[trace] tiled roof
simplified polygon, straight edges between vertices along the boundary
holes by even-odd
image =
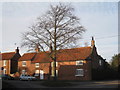
[[[66,49],[60,50],[57,54],[57,60],[60,61],[72,60],[76,60],[85,59],[91,54],[91,47],[82,47],[80,48]]]
[[[2,60],[10,60],[15,54],[15,52],[9,52],[7,53],[0,53],[0,56]]]
[[[91,49],[92,51],[91,47],[83,47],[79,48],[67,49],[62,49],[57,52],[57,61],[64,61],[75,60],[86,59],[91,53]],[[33,63],[42,62],[47,62],[51,61],[51,59],[46,53],[42,52],[38,53],[37,53],[33,61],[32,60]]]
[[[64,61],[75,60],[86,59],[91,53],[92,48],[90,47],[82,47],[80,48],[65,49],[62,49],[58,51],[57,52],[57,56],[56,54],[57,58],[57,61]],[[32,63],[43,62],[50,62],[52,60],[49,56],[48,54],[49,54],[48,50],[47,53],[43,52],[35,53],[26,53],[18,60],[21,61],[28,60],[32,60]]]
[[[44,53],[46,52],[40,52],[38,53],[37,53],[33,61],[32,60],[33,63],[40,62],[50,62],[51,59],[48,54],[50,54],[48,52]]]
[[[35,53],[25,53],[21,58],[20,56],[19,61],[30,60],[34,59],[32,58],[37,54]]]

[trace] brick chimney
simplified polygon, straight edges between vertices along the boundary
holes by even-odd
[[[36,46],[35,50],[37,53],[40,52],[40,49],[38,44],[36,44]]]
[[[94,37],[92,35],[91,46],[93,47],[95,44]]]
[[[48,51],[52,52],[53,49],[52,44],[51,42],[50,45],[50,50]]]
[[[18,53],[19,53],[19,48],[18,46],[16,50],[15,48],[15,52]]]

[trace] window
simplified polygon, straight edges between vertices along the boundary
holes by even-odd
[[[7,62],[5,59],[3,62],[3,66],[6,66]]]
[[[26,72],[25,70],[22,70],[22,71],[23,76]]]
[[[51,75],[52,76],[54,76],[54,70],[52,68]]]
[[[58,62],[56,62],[56,68],[58,66]]]
[[[101,66],[102,65],[102,61],[100,59],[99,61],[99,65]]]
[[[56,76],[58,76],[58,70],[56,70]]]
[[[52,76],[54,76],[54,70],[52,70],[51,75]],[[58,76],[58,70],[56,70],[56,76]]]
[[[84,73],[83,69],[76,69],[76,75],[74,76],[83,76],[84,74]]]
[[[35,63],[35,67],[38,68],[39,67],[39,63]]]
[[[55,62],[51,62],[51,67],[53,67],[54,63]],[[56,68],[58,66],[58,62],[56,62]]]
[[[39,76],[39,70],[35,70],[35,76]]]
[[[6,74],[6,69],[5,70],[4,68],[3,73]]]
[[[83,60],[79,60],[81,61],[76,61],[76,65],[83,65]]]
[[[26,66],[26,61],[23,61],[22,64],[22,66]]]

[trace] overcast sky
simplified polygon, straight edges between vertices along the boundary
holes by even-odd
[[[89,46],[91,41],[91,36],[94,36],[97,49],[98,53],[99,54],[108,61],[110,60],[113,55],[118,53],[118,10],[118,6],[117,8],[118,3],[116,2],[73,2],[71,4],[75,9],[74,15],[75,14],[81,19],[80,22],[87,30],[83,35],[83,39],[81,39],[77,42],[83,47],[85,42],[88,42]],[[21,33],[25,32],[25,31],[29,30],[28,27],[32,25],[35,21],[37,17],[42,15],[43,14],[49,9],[49,5],[52,4],[52,5],[56,5],[58,3],[52,2],[9,2],[5,2],[7,3],[0,4],[2,7],[0,10],[2,10],[2,18],[2,22],[0,22],[2,25],[2,32],[0,31],[1,36],[2,34],[2,41],[0,40],[2,44],[0,44],[0,50],[1,52],[5,52],[14,51],[14,50],[17,46],[20,47],[21,39]],[[27,49],[23,48],[20,48],[20,52],[22,56],[22,54],[27,52]],[[16,42],[16,46],[15,44]]]

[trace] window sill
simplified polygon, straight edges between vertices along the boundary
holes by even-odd
[[[23,65],[22,67],[26,67],[26,64],[25,66]]]
[[[75,66],[83,66],[83,64],[78,64]]]
[[[35,67],[38,68],[40,67]]]
[[[83,78],[83,75],[74,75],[77,76],[82,76]]]
[[[36,76],[40,76],[38,75],[33,75]]]

